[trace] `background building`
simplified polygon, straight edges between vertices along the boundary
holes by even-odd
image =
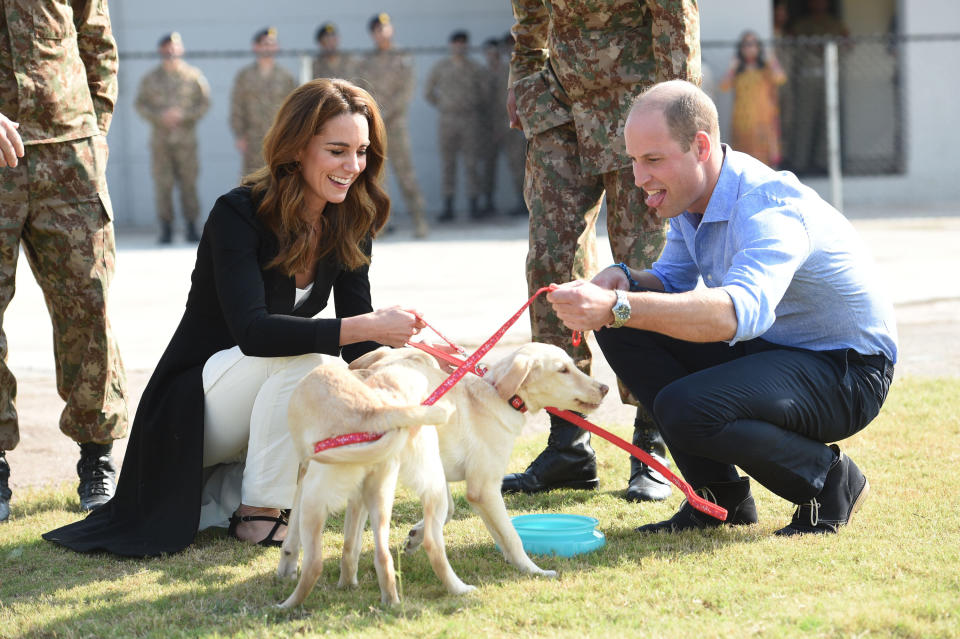
[[[133,102],[140,78],[158,62],[154,54],[158,37],[175,29],[183,35],[189,63],[201,68],[211,84],[212,107],[198,126],[201,172],[199,186],[202,211],[209,210],[217,196],[239,181],[241,161],[228,126],[229,94],[236,71],[251,61],[250,41],[254,32],[267,25],[276,26],[284,53],[277,61],[299,77],[300,55],[314,52],[313,34],[320,23],[330,19],[340,26],[342,49],[359,53],[371,47],[365,25],[373,14],[384,10],[394,19],[397,46],[415,50],[417,84],[409,116],[413,158],[431,217],[441,208],[439,157],[437,153],[435,113],[422,97],[427,71],[445,53],[448,34],[456,29],[468,29],[473,45],[506,34],[513,22],[508,0],[417,0],[356,0],[351,3],[309,3],[298,0],[276,0],[266,3],[243,0],[168,0],[160,4],[115,0],[110,4],[114,30],[121,51],[120,94],[110,138],[109,180],[118,227],[153,226],[155,222],[148,148],[149,126],[134,113]],[[947,125],[960,95],[952,67],[960,56],[960,3],[946,0],[834,0],[832,10],[847,23],[853,36],[875,36],[872,41],[857,42],[841,53],[841,117],[844,158],[844,199],[847,206],[899,209],[906,215],[916,208],[949,207],[960,195],[960,185],[951,151],[960,145],[960,129]],[[726,70],[738,35],[748,27],[768,41],[772,36],[772,0],[701,1],[703,56],[716,82]],[[497,202],[505,209],[513,205],[509,180],[502,174]],[[722,129],[729,112],[729,96],[715,93],[721,112]],[[826,178],[810,177],[807,181],[827,195]],[[790,0],[791,11],[800,11],[804,0]],[[396,211],[401,223],[407,217],[401,202]],[[892,34],[895,39],[879,41],[875,34]],[[391,195],[400,193],[390,178]]]

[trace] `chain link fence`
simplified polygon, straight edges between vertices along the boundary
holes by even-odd
[[[776,119],[768,134],[777,138],[780,156],[769,163],[807,178],[829,178],[832,202],[840,204],[842,179],[864,176],[903,176],[907,171],[912,129],[938,125],[910,120],[911,100],[923,100],[908,87],[945,81],[942,77],[910,78],[907,73],[924,74],[923,60],[933,57],[960,59],[960,33],[916,36],[879,35],[842,38],[787,38],[763,41],[765,51],[775,54],[787,78],[775,89]],[[438,114],[422,95],[429,70],[450,52],[445,46],[404,49],[414,61],[416,80],[409,116],[414,165],[431,218],[443,209],[442,180],[443,169],[437,129]],[[490,189],[494,211],[503,214],[522,212],[517,157],[523,150],[522,135],[513,130],[504,143],[503,123],[507,116],[501,99],[491,101],[472,153],[477,155],[482,189]],[[253,61],[251,51],[229,51],[189,51],[186,61],[207,71],[214,93],[214,106],[223,112],[210,114],[202,124],[218,142],[214,145],[201,141],[201,149],[217,148],[200,159],[221,175],[238,175],[226,126],[226,104],[235,71]],[[734,93],[719,90],[737,47],[737,41],[702,41],[706,89],[717,102],[721,118],[721,136],[737,148],[730,135]],[[278,61],[302,81],[308,80],[315,49],[290,49],[278,52]],[[158,62],[155,52],[121,52],[129,92],[143,73]],[[457,189],[457,210],[466,213],[469,187],[461,156]],[[475,46],[468,52],[478,66],[486,66],[484,47]],[[406,211],[392,177],[388,183],[398,212]],[[145,148],[145,134],[134,132],[130,149]],[[134,123],[138,118],[128,110],[125,115]],[[214,189],[222,192],[224,180],[220,179]],[[364,50],[347,51],[357,57],[364,55]]]

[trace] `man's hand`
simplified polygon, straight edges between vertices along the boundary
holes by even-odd
[[[512,86],[508,89],[506,105],[510,127],[515,129],[522,130],[522,127],[517,113],[515,92]]]
[[[168,129],[173,129],[180,125],[183,119],[183,111],[178,107],[171,107],[165,110],[161,116],[161,121],[164,127]]]
[[[612,309],[616,302],[616,294],[611,290],[602,288],[594,283],[581,280],[577,280],[559,286],[547,294],[547,299],[553,306],[554,311],[558,317],[569,329],[583,331],[599,329],[613,322],[613,316]]]
[[[18,158],[24,157],[24,146],[21,138],[17,130],[19,127],[19,123],[11,121],[0,112],[0,167],[16,167],[18,164]]]
[[[603,289],[610,290],[618,290],[630,291],[630,284],[624,272],[618,266],[610,266],[600,271],[591,281],[591,283]]]

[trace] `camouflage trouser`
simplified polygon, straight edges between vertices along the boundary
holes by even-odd
[[[399,186],[404,200],[410,215],[416,225],[426,227],[425,206],[411,158],[409,135],[406,123],[399,119],[394,121],[385,122],[388,139],[388,162]]]
[[[52,320],[58,394],[67,403],[60,417],[60,429],[77,442],[106,442],[125,436],[128,422],[124,370],[106,313],[107,290],[114,271],[115,247],[111,209],[104,173],[107,157],[106,140],[100,136],[65,143],[30,145],[17,168],[0,168],[0,318],[14,295],[17,262],[20,243],[43,294]],[[20,439],[15,405],[16,381],[7,364],[7,338],[0,327],[0,450],[12,450]]]
[[[262,152],[263,142],[267,130],[259,131],[252,131],[248,130],[243,136],[247,143],[246,150],[243,154],[243,158],[242,175],[245,176],[262,167],[265,165]]]
[[[469,197],[475,197],[479,195],[478,175],[478,155],[476,135],[479,127],[476,122],[458,115],[441,114],[439,119],[438,136],[442,168],[442,188],[444,197],[453,197],[456,193],[456,184],[458,156],[463,158],[466,170],[467,193]]]
[[[526,264],[528,287],[531,295],[543,286],[579,279],[589,279],[598,272],[595,226],[602,200],[606,194],[607,210],[607,228],[612,256],[636,269],[646,268],[660,255],[665,239],[665,222],[648,212],[639,188],[635,186],[631,166],[600,175],[585,174],[580,163],[576,134],[572,123],[550,129],[533,137],[528,144],[524,195],[530,214],[529,247]],[[590,371],[591,353],[585,339],[575,348],[571,342],[571,333],[555,315],[545,296],[540,295],[530,307],[531,328],[533,340],[563,347],[585,373]]]
[[[196,221],[199,215],[199,206],[196,183],[199,172],[196,135],[182,136],[172,139],[163,137],[161,133],[155,133],[151,141],[152,161],[152,170],[155,187],[155,197],[158,220],[169,223],[174,220],[173,191],[175,183],[179,191],[183,218],[188,221]]]
[[[517,130],[504,128],[488,140],[482,140],[480,148],[481,163],[480,178],[480,191],[485,194],[492,194],[496,191],[497,161],[502,153],[506,157],[510,174],[513,178],[515,190],[518,196],[522,196],[524,176],[524,169],[526,142],[523,133]]]
[[[248,139],[248,143],[247,148],[243,155],[243,164],[242,175],[245,176],[264,166],[265,163],[262,154],[262,139],[252,140]]]

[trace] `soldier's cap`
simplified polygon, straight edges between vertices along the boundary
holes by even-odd
[[[177,32],[172,32],[161,37],[158,43],[158,47],[162,47],[169,43],[182,44],[182,39],[181,35]]]
[[[252,42],[255,44],[267,37],[271,37],[275,39],[277,36],[277,31],[275,27],[269,26],[271,27],[266,27],[258,31],[254,34]]]
[[[452,33],[449,38],[449,43],[460,42],[469,42],[469,35],[467,31],[463,30],[457,30]]]
[[[316,32],[315,36],[315,40],[319,40],[326,36],[333,35],[337,35],[338,31],[336,25],[331,22],[325,22],[320,25]]]
[[[375,29],[381,26],[387,25],[391,23],[390,17],[386,12],[382,12],[377,14],[371,18],[368,24],[368,31],[372,32]]]

